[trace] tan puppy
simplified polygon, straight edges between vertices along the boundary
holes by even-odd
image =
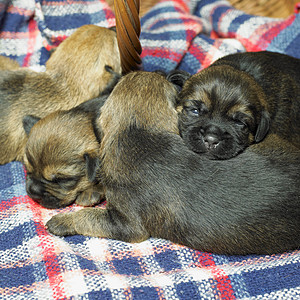
[[[89,99],[96,97],[102,92],[111,88],[111,84],[115,83],[115,73],[121,74],[120,60],[115,31],[93,25],[85,25],[80,28],[58,46],[46,64],[46,71],[40,73],[27,69],[7,71],[0,71],[0,164],[4,164],[14,160],[22,160],[27,139],[22,124],[23,117],[29,114],[42,117],[57,110],[69,109]]]
[[[29,136],[26,146],[24,158],[24,163],[27,170],[26,186],[27,194],[34,200],[43,206],[49,208],[56,208],[68,205],[75,201],[78,204],[86,206],[96,204],[103,196],[103,190],[96,177],[95,171],[98,167],[97,160],[99,156],[98,149],[99,147],[92,127],[92,123],[106,99],[108,95],[89,100],[70,110],[66,111],[58,111],[48,115],[42,119],[31,116],[24,117],[24,127],[26,132]],[[172,71],[168,76],[175,81],[177,86],[181,83]]]
[[[85,102],[76,107],[66,111],[56,111],[39,120],[30,116],[25,117],[25,130],[29,135],[26,145],[24,159],[24,164],[27,171],[26,184],[27,193],[31,198],[45,207],[50,208],[57,208],[66,206],[75,201],[77,204],[86,206],[96,204],[102,199],[103,195],[102,187],[98,183],[96,176],[96,172],[99,162],[99,144],[95,136],[92,125],[92,121],[96,113],[104,103],[106,97],[99,97]]]
[[[82,209],[76,212],[56,215],[46,225],[51,233],[64,236],[78,234],[122,240],[128,242],[139,242],[151,237],[163,238],[203,251],[231,254],[272,253],[298,248],[300,244],[300,178],[298,165],[300,156],[299,150],[293,158],[265,156],[252,152],[250,148],[240,155],[230,160],[210,160],[205,156],[197,154],[187,148],[178,133],[175,105],[177,94],[176,88],[163,76],[156,73],[142,72],[132,72],[122,78],[113,90],[103,106],[100,114],[95,123],[95,132],[101,142],[98,180],[105,193],[107,204],[105,209],[95,207]]]
[[[14,61],[14,60],[7,57],[3,56],[0,55],[0,70],[15,70],[21,67],[20,66],[18,63],[19,62]]]

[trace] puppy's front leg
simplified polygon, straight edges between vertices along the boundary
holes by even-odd
[[[103,200],[105,196],[105,194],[104,190],[102,186],[98,184],[98,185],[92,187],[87,189],[80,194],[78,196],[75,202],[76,202],[77,205],[86,206],[92,206],[97,204],[101,202],[101,200]]]
[[[54,216],[47,222],[46,226],[49,232],[56,235],[63,236],[80,234],[81,235],[99,237],[103,237],[120,240],[127,242],[140,242],[149,238],[149,234],[141,223],[138,217],[130,218],[113,208],[108,208],[104,209],[100,208],[85,208],[75,212],[58,214]]]

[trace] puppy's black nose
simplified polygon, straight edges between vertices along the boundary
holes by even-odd
[[[207,149],[213,149],[217,147],[220,141],[219,140],[217,136],[212,134],[207,134],[204,138],[205,145]]]
[[[37,200],[41,198],[45,191],[45,190],[42,185],[36,184],[31,184],[27,186],[27,192],[30,197],[36,200]]]

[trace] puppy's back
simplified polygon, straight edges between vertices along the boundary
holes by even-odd
[[[257,52],[237,53],[228,55],[217,60],[213,65],[219,65],[228,64],[232,66],[253,76],[257,80],[261,83],[265,80],[265,76],[275,76],[276,79],[280,73],[280,75],[284,74],[293,77],[300,85],[300,59],[295,58],[284,54],[274,52],[266,51]]]
[[[226,161],[215,161],[209,160],[190,151],[184,146],[180,138],[174,134],[156,133],[143,129],[131,127],[128,131],[123,133],[121,161],[125,161],[118,169],[118,180],[112,184],[122,187],[117,195],[130,203],[141,214],[149,232],[155,237],[162,237],[204,251],[235,254],[258,253],[272,253],[300,247],[299,230],[300,226],[299,195],[299,176],[295,162],[287,161],[276,162],[248,150],[237,157]],[[122,184],[126,182],[126,191]]]

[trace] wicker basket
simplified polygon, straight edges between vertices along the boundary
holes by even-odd
[[[144,14],[155,4],[160,0],[107,0],[112,9],[114,10],[116,18],[117,37],[121,60],[122,69],[124,74],[131,71],[140,69],[142,65],[142,61],[140,57],[142,50],[141,44],[139,40],[140,30],[140,17]],[[249,14],[260,16],[283,18],[293,13],[295,3],[299,0],[229,0],[232,6]]]

